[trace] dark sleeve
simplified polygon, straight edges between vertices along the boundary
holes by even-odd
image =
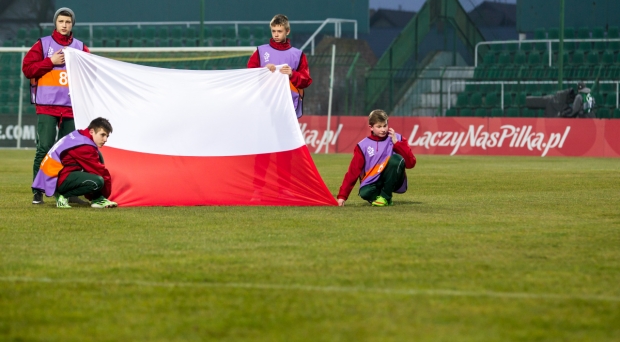
[[[97,175],[102,177],[104,181],[104,186],[101,192],[104,197],[109,197],[111,193],[111,177],[109,172],[103,163],[103,158],[99,151],[95,147],[88,145],[82,145],[68,152],[77,162],[82,168],[84,172]]]
[[[394,144],[394,152],[402,156],[405,161],[405,167],[408,169],[415,167],[417,161],[416,158],[412,152],[406,138],[402,137],[402,140]]]
[[[258,68],[262,65],[260,65],[260,60],[258,54],[258,48],[252,55],[248,61],[247,66],[247,68]]]
[[[54,66],[49,57],[43,58],[42,44],[39,39],[32,47],[25,56],[23,61],[22,70],[25,77],[29,79],[34,79],[39,78],[46,74],[54,68]]]
[[[306,54],[302,53],[300,60],[299,66],[298,66],[297,70],[293,70],[290,81],[296,88],[300,89],[304,89],[312,84],[312,79],[310,75],[307,58],[306,59]]]
[[[350,193],[355,185],[363,170],[364,166],[364,157],[358,145],[356,145],[353,157],[350,164],[347,172],[345,175],[337,197],[338,199],[342,199],[347,200]]]

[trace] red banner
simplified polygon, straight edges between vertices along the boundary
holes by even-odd
[[[498,118],[467,118],[391,117],[388,125],[406,138],[415,154],[464,155],[564,156],[615,157],[620,157],[620,120],[598,119]],[[327,145],[330,153],[352,153],[356,144],[370,133],[366,117],[333,116],[327,132],[327,118],[323,116],[313,116],[305,115],[298,121],[307,146],[312,153],[324,153]]]

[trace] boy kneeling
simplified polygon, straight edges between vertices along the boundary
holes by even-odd
[[[91,201],[91,208],[110,208],[117,207],[117,203],[107,200],[111,192],[111,176],[104,164],[99,148],[103,147],[112,131],[112,127],[107,119],[99,117],[93,120],[86,129],[73,131],[61,139],[52,147],[43,160],[37,175],[32,185],[32,189],[44,192],[48,198],[56,194],[57,208],[72,208],[68,203],[68,197],[83,195]]]
[[[359,195],[373,206],[383,207],[392,205],[392,192],[403,193],[407,190],[407,182],[405,168],[409,169],[415,167],[416,159],[411,150],[406,139],[392,129],[388,127],[388,115],[382,110],[373,110],[369,116],[369,126],[371,134],[357,144],[352,161],[341,185],[337,199],[339,206],[343,206],[359,177],[360,185]]]

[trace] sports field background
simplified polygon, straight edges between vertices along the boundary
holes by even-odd
[[[32,206],[29,188],[33,151],[0,150],[0,340],[5,341],[239,341],[619,341],[620,333],[620,162],[616,159],[574,158],[419,156],[416,168],[408,171],[411,189],[404,195],[395,197],[395,207],[372,208],[353,193],[345,207],[164,207],[99,210],[83,207],[60,211],[49,198],[43,206]],[[351,155],[312,155],[331,193],[336,194]]]

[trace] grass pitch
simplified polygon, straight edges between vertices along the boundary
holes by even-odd
[[[0,150],[0,340],[17,341],[204,341],[521,341],[544,340],[579,341],[619,341],[620,337],[620,164],[617,159],[562,158],[418,156],[417,168],[409,171],[410,191],[395,198],[395,207],[372,208],[356,196],[356,189],[345,207],[174,207],[58,210],[50,198],[44,206],[33,206],[29,189],[33,151]],[[336,194],[351,156],[347,155],[315,155],[315,161],[328,187]]]

